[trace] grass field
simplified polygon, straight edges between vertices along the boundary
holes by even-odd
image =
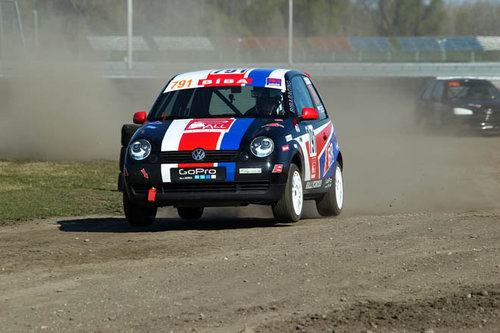
[[[0,163],[0,225],[12,223],[16,221],[57,216],[73,216],[93,214],[122,214],[121,193],[116,191],[116,184],[118,173],[118,161],[48,161],[8,160],[2,159]]]

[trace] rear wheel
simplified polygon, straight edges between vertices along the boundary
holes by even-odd
[[[123,196],[123,204],[126,220],[130,225],[138,227],[148,226],[152,224],[155,220],[157,212],[157,207],[149,206],[142,206],[138,205],[129,199],[125,190]]]
[[[202,215],[204,210],[204,207],[178,207],[177,210],[179,215],[182,219],[191,220],[199,219]]]
[[[295,164],[291,164],[289,169],[288,178],[284,194],[281,199],[272,206],[273,215],[277,219],[289,222],[295,222],[301,219],[303,207],[303,184],[301,172]]]
[[[325,216],[336,216],[340,214],[342,209],[344,192],[343,181],[342,169],[338,163],[336,163],[332,187],[324,194],[322,198],[316,200],[317,209],[320,215]]]

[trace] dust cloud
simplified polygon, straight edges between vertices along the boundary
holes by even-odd
[[[414,103],[422,81],[418,79],[313,78],[334,121],[344,159],[345,203],[343,215],[356,215],[406,213],[422,213],[434,211],[467,210],[498,206],[500,178],[496,169],[489,168],[495,155],[491,151],[499,137],[444,135],[429,135],[415,127],[412,118]],[[133,111],[148,110],[165,80],[109,80],[88,72],[78,71],[58,65],[26,69],[27,74],[1,82],[2,108],[0,115],[0,156],[5,157],[21,157],[43,159],[118,159],[121,124],[130,122]],[[251,206],[238,208],[207,208],[204,217],[272,217],[269,207]],[[305,202],[305,219],[318,217],[313,202]],[[166,215],[176,215],[175,210],[165,210]]]
[[[124,94],[119,88],[119,84],[94,74],[65,65],[44,63],[35,65],[28,65],[21,74],[13,78],[5,79],[1,82],[1,95],[2,105],[0,115],[0,156],[39,159],[103,159],[114,160],[118,159],[120,144],[120,129],[122,124],[131,121],[133,112],[143,110],[150,107],[152,100],[149,95],[141,100],[134,100],[135,94]]]

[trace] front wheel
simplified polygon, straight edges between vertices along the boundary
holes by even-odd
[[[301,172],[295,164],[291,164],[285,189],[285,192],[278,202],[275,203],[272,207],[273,214],[276,219],[282,220],[288,222],[295,222],[301,219],[303,207],[303,184]]]
[[[147,206],[140,206],[135,203],[128,198],[126,191],[123,191],[123,204],[126,220],[130,225],[137,227],[142,227],[151,225],[155,220],[157,212],[157,207]]]
[[[316,200],[317,209],[320,215],[325,216],[336,216],[340,214],[342,209],[343,203],[344,190],[343,181],[342,169],[338,163],[336,163],[332,186],[328,190],[321,198]]]
[[[183,219],[190,220],[194,220],[198,219],[202,216],[204,209],[204,207],[179,207],[177,209],[179,216]]]

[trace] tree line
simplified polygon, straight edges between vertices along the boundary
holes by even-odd
[[[319,36],[429,36],[445,35],[450,36],[500,35],[500,3],[494,1],[480,0],[475,2],[434,0],[294,0],[294,35],[298,37]],[[134,0],[134,30],[136,34],[153,35],[226,37],[233,36],[287,36],[288,22],[288,0]],[[122,35],[126,33],[127,11],[127,0],[18,0],[26,30],[33,30],[35,26],[34,14],[36,10],[38,22],[37,27],[41,31],[56,29],[69,36],[95,34]]]

